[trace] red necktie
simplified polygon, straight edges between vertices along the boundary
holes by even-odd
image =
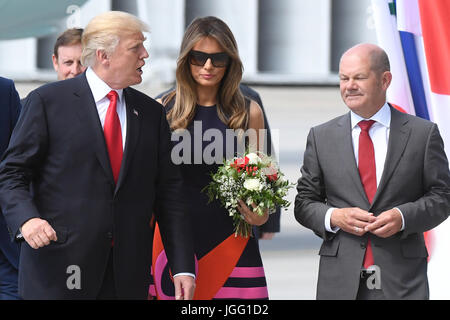
[[[359,140],[358,164],[361,181],[368,199],[371,204],[377,190],[376,171],[374,148],[373,143],[369,135],[369,128],[376,122],[373,120],[369,120],[367,121],[360,121],[358,124],[361,129]],[[363,264],[365,269],[374,264],[374,262],[370,238],[369,239],[366,247],[366,251]]]
[[[112,90],[107,95],[110,102],[106,115],[104,126],[104,134],[108,151],[111,166],[113,173],[114,179],[116,183],[118,179],[122,161],[123,153],[122,137],[120,121],[117,112],[117,103],[118,95],[116,91]]]

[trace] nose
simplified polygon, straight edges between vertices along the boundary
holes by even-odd
[[[347,83],[347,89],[350,90],[357,90],[358,88],[357,84],[355,83],[357,82],[352,79],[349,79]]]
[[[149,55],[147,50],[144,46],[143,49],[142,59],[145,59],[149,57]]]
[[[76,62],[74,63],[73,64],[71,69],[71,73],[76,76],[77,75],[83,72],[83,67],[80,62]]]
[[[208,59],[205,63],[203,67],[203,68],[208,69],[210,69],[214,68],[214,64],[213,66],[211,58],[208,58]]]

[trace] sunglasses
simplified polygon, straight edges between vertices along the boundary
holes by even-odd
[[[204,66],[208,59],[211,59],[211,63],[212,63],[214,67],[221,68],[225,67],[229,64],[230,58],[227,53],[223,52],[219,53],[210,54],[199,51],[191,50],[189,54],[189,60],[190,64],[198,66]]]

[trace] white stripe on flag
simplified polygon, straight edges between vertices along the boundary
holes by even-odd
[[[410,114],[416,115],[409,86],[409,82],[408,78],[401,45],[400,38],[397,28],[397,24],[395,16],[391,15],[389,9],[389,0],[372,0],[373,17],[379,46],[385,50],[388,55],[390,61],[393,78],[390,86],[387,92],[387,100],[401,107]]]

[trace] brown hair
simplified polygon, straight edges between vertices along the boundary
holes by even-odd
[[[215,17],[209,16],[208,17],[198,18],[191,22],[184,34],[177,63],[176,76],[176,88],[163,98],[163,105],[175,98],[174,106],[168,113],[168,119],[172,130],[179,129],[185,129],[194,118],[197,99],[197,94],[195,88],[195,81],[192,76],[190,69],[189,58],[189,53],[198,41],[206,37],[215,38],[231,59],[220,86],[217,99],[217,108],[219,119],[230,128],[235,129],[246,129],[248,125],[248,113],[245,104],[245,100],[239,88],[243,72],[243,66],[238,53],[237,43],[229,27],[221,20]]]
[[[69,46],[77,44],[81,44],[81,40],[83,31],[83,29],[79,28],[70,28],[72,29],[68,29],[58,36],[54,46],[54,52],[53,52],[56,58],[58,58],[58,51],[59,47],[64,46]]]

